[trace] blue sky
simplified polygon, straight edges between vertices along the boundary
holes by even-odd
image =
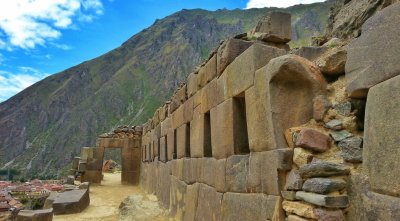
[[[182,9],[202,8],[208,10],[263,7],[286,7],[301,3],[310,3],[324,0],[200,0],[55,0],[1,0],[0,5],[0,102],[4,101],[30,85],[51,74],[57,73],[70,67],[98,56],[117,47],[133,35],[152,24],[156,19],[160,19]]]

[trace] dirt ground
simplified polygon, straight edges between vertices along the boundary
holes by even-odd
[[[54,221],[117,221],[119,217],[119,207],[122,201],[129,196],[146,196],[139,187],[134,186],[122,185],[121,182],[121,173],[105,173],[104,178],[101,185],[94,185],[90,187],[90,205],[82,212],[78,214],[62,215],[55,215],[53,218]],[[166,218],[159,220],[168,220]],[[131,219],[134,220],[140,220],[138,219]]]

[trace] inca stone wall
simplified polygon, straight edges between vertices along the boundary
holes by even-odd
[[[131,137],[117,133],[101,136],[96,148],[82,150],[81,159],[77,158],[73,167],[94,182],[101,182],[101,171],[93,167],[92,159],[101,159],[105,147],[123,147],[126,160],[123,164],[123,179],[132,184],[140,180],[140,185],[145,191],[155,194],[176,220],[278,220],[298,221],[313,220],[334,221],[347,220],[400,220],[400,180],[396,175],[399,170],[400,120],[400,60],[398,56],[400,52],[400,3],[394,3],[367,20],[363,26],[361,36],[353,40],[333,38],[321,46],[300,48],[289,52],[287,43],[291,39],[290,15],[283,13],[272,13],[262,19],[252,31],[224,41],[199,68],[189,75],[188,79],[162,107]]]

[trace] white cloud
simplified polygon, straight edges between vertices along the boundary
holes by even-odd
[[[0,31],[4,32],[4,36],[0,36],[0,49],[6,46],[19,47],[24,49],[33,48],[37,45],[44,45],[47,40],[57,39],[62,35],[61,30],[72,26],[75,18],[81,21],[80,16],[88,16],[101,15],[103,12],[103,6],[100,0],[10,0],[12,1],[2,0],[0,3]]]
[[[48,76],[48,74],[40,72],[39,70],[29,67],[20,67],[19,72],[15,74],[5,71],[0,71],[0,102],[4,101],[33,84],[42,79]]]
[[[246,9],[252,8],[256,8],[273,7],[284,8],[299,4],[308,4],[318,2],[322,2],[326,0],[249,0],[246,6]]]

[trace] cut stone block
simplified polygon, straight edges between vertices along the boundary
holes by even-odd
[[[167,138],[168,137],[164,136],[160,138],[160,161],[165,162],[167,161]]]
[[[17,215],[15,221],[52,221],[53,219],[53,210],[51,207],[50,209],[34,210],[20,210]]]
[[[202,113],[206,113],[219,104],[224,101],[224,95],[223,82],[222,78],[218,78],[213,80],[204,87],[201,91],[201,111]]]
[[[185,157],[190,157],[190,125],[188,124],[184,124],[177,129],[177,138],[176,142],[177,152],[177,158],[179,159]]]
[[[355,98],[362,98],[367,97],[368,91],[373,86],[400,74],[400,63],[398,59],[398,55],[400,50],[400,44],[397,43],[400,41],[400,29],[398,28],[400,24],[400,17],[399,13],[400,9],[400,4],[393,4],[376,13],[363,24],[361,36],[353,40],[348,47],[348,57],[346,65],[346,79],[347,85],[346,89],[350,97]],[[384,33],[384,39],[381,38]]]
[[[198,84],[199,88],[201,88],[203,87],[213,79],[216,77],[217,67],[217,56],[215,55],[208,60],[206,64],[199,69],[198,76]]]
[[[395,196],[400,196],[400,179],[399,175],[400,163],[399,157],[400,153],[399,143],[400,139],[399,133],[400,129],[400,104],[399,100],[400,90],[400,76],[396,77],[381,83],[371,88],[368,94],[365,118],[363,156],[363,166],[366,170],[366,174],[368,175],[372,190],[379,193]]]
[[[242,93],[254,84],[254,77],[256,70],[264,66],[272,59],[286,54],[286,51],[281,49],[264,45],[265,44],[255,43],[246,50],[233,61],[225,70],[223,74],[224,86],[224,100],[236,96]]]
[[[223,44],[218,48],[217,55],[217,75],[220,76],[228,65],[238,56],[253,44],[252,42],[232,38],[223,42]]]
[[[223,197],[222,204],[222,220],[227,221],[238,221],[271,220],[283,220],[284,215],[281,215],[283,211],[281,207],[281,201],[280,197],[274,196],[269,196],[264,194],[240,193],[225,193]]]
[[[277,149],[279,150],[260,152],[251,152],[249,160],[249,171],[247,181],[247,191],[252,193],[257,192],[261,192],[270,195],[280,196],[280,191],[284,188],[286,177],[285,171],[292,170],[292,161],[293,151],[290,149]]]
[[[78,170],[79,163],[80,159],[80,157],[74,157],[73,161],[72,162],[72,169]]]
[[[260,40],[268,42],[285,43],[289,42],[291,39],[291,14],[282,12],[270,12],[264,17],[259,21],[255,28],[255,32],[253,36]]]
[[[245,94],[246,98],[246,109],[250,150],[256,152],[284,148],[288,146],[283,135],[286,129],[306,123],[312,118],[313,112],[313,104],[312,99],[319,94],[324,93],[326,85],[325,80],[314,64],[305,59],[295,55],[285,55],[271,60],[266,66],[256,71],[254,87],[247,90]]]
[[[302,191],[298,191],[297,193],[296,191],[296,197],[297,199],[306,201],[306,202],[314,204],[319,206],[323,206],[329,208],[346,208],[348,205],[348,199],[347,195],[338,195],[332,196],[328,195],[324,195],[312,193]]]
[[[160,125],[161,130],[160,132],[160,136],[166,136],[168,132],[171,127],[171,118],[166,118],[165,120],[161,122],[161,127]]]
[[[87,161],[86,170],[97,170],[101,171],[103,166],[103,159],[99,159],[89,158]]]
[[[235,153],[239,154],[248,152],[248,143],[246,127],[247,127],[245,117],[243,113],[244,104],[233,99],[229,99],[214,108],[210,110],[211,122],[211,132],[212,154],[214,158],[220,159],[229,157]]]
[[[138,171],[122,171],[121,174],[121,183],[125,185],[135,185],[139,184],[140,174],[140,172]]]
[[[219,192],[226,192],[226,159],[222,159],[218,160],[214,158],[203,158],[202,169],[203,167],[202,171],[201,176],[202,174],[201,182],[213,187]]]
[[[227,191],[229,192],[233,192],[246,193],[247,191],[246,187],[247,185],[247,178],[249,170],[249,155],[234,155],[228,158],[227,157],[226,166],[226,181]]]
[[[93,158],[93,148],[89,147],[82,147],[81,150],[80,155],[80,159],[84,161],[88,159],[89,158]]]
[[[169,161],[174,159],[173,156],[176,151],[176,130],[172,129],[170,129],[167,133],[167,160]]]
[[[216,191],[215,188],[210,187],[204,184],[200,184],[199,191],[198,200],[198,204],[195,217],[195,220],[200,221],[218,221],[222,220],[221,211],[221,207],[223,194]]]
[[[184,199],[186,194],[187,188],[187,184],[186,186],[185,182],[179,180],[173,176],[171,176],[170,200],[170,209],[169,207],[170,214],[173,218],[174,216],[176,220],[183,220],[183,216],[185,209],[185,204]]]
[[[169,114],[173,113],[173,112],[187,100],[187,88],[186,84],[179,88],[173,96],[171,100],[171,103],[169,107]]]
[[[192,97],[193,97],[193,107],[194,109],[199,106],[200,106],[200,105],[202,101],[202,90],[198,90]]]
[[[198,183],[196,183],[192,185],[188,185],[187,188],[184,201],[185,201],[185,208],[182,221],[195,221],[195,219],[198,203],[198,199],[200,184]]]
[[[81,182],[97,183],[97,184],[101,183],[102,177],[102,171],[96,170],[86,170],[82,176],[81,177]]]
[[[188,97],[192,97],[199,89],[198,82],[198,73],[194,72],[190,74],[189,75],[187,79],[187,91]]]
[[[52,205],[54,214],[58,215],[61,214],[68,214],[79,213],[81,212],[89,205],[90,201],[89,194],[89,190],[87,189],[80,189],[78,190],[74,190],[63,192],[58,195],[54,201]]]
[[[190,185],[198,181],[201,175],[203,169],[202,166],[202,159],[194,158],[184,158],[183,161],[183,181]]]
[[[212,157],[211,148],[211,134],[210,115],[209,113],[203,114],[201,112],[201,107],[197,107],[194,111],[193,118],[190,125],[190,149],[191,157],[197,158],[202,157]]]

